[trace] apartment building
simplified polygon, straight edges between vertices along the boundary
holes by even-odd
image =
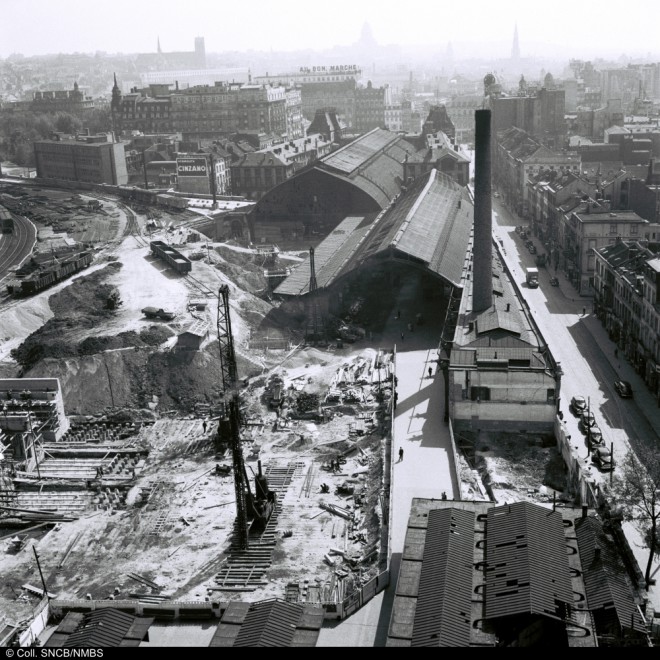
[[[561,262],[576,290],[582,295],[595,295],[595,286],[596,252],[609,245],[613,245],[619,240],[634,240],[647,239],[649,235],[658,233],[659,227],[643,219],[633,211],[622,210],[612,211],[608,200],[590,200],[579,203],[579,205],[561,216],[559,228],[559,243],[562,249]]]
[[[525,131],[516,127],[498,133],[496,140],[494,178],[496,185],[508,206],[524,218],[529,218],[529,190],[527,182],[541,171],[547,169],[569,172],[580,173],[580,161],[578,156],[571,152],[556,152],[541,143]]]
[[[385,128],[385,108],[388,104],[388,87],[373,87],[372,82],[370,80],[365,87],[357,87],[355,91],[355,124],[353,128],[359,133],[365,133],[375,128]]]
[[[648,242],[618,240],[613,244],[595,251],[594,304],[596,313],[618,348],[632,363],[660,404],[660,254],[657,249],[651,250]]]
[[[243,196],[250,200],[259,200],[267,192],[276,186],[282,183],[294,175],[296,171],[296,163],[288,162],[280,155],[270,152],[246,153],[236,162],[231,165],[232,194]]]
[[[149,134],[168,133],[172,131],[170,92],[167,85],[158,86],[153,85],[146,89],[140,90],[133,88],[129,94],[120,95],[117,104],[116,118],[120,128],[124,131],[134,130]]]
[[[33,99],[30,104],[30,108],[33,112],[42,113],[47,113],[66,112],[82,118],[93,110],[95,106],[93,98],[86,96],[80,91],[78,83],[74,82],[73,90],[39,91],[33,93]]]
[[[405,182],[416,178],[435,168],[448,176],[461,185],[466,186],[469,182],[469,170],[470,160],[449,137],[440,131],[426,135],[426,148],[406,157],[403,164]]]
[[[232,133],[244,131],[256,131],[281,135],[287,135],[287,99],[293,103],[296,95],[288,96],[285,87],[268,87],[260,85],[245,85],[237,83],[217,83],[213,86],[197,86],[171,94],[171,115],[173,128],[183,134],[184,139],[188,140],[205,138],[215,138]]]

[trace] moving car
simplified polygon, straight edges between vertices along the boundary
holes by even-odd
[[[551,277],[550,280],[550,285],[554,287],[560,286],[559,285],[559,281],[557,277]]]
[[[587,406],[587,402],[584,396],[580,395],[575,395],[577,396],[572,397],[571,402],[569,407],[571,411],[574,415],[579,416],[582,412],[586,410]]]
[[[614,386],[619,395],[623,398],[632,398],[633,394],[631,385],[628,381],[622,380],[615,380]]]
[[[592,453],[592,462],[602,471],[612,471],[616,465],[610,449],[604,446],[596,448]]]
[[[494,192],[493,195],[495,198],[499,198],[500,197],[500,193],[498,192]]]

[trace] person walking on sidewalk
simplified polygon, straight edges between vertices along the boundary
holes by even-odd
[[[399,450],[399,462],[401,462],[403,461],[404,453],[404,449],[401,447]]]
[[[401,340],[403,343],[404,339],[404,334],[405,333],[401,332]]]
[[[203,433],[206,433],[207,429],[207,421],[205,420],[203,420]]]
[[[430,367],[429,366],[428,371],[429,378],[432,378],[432,367]]]

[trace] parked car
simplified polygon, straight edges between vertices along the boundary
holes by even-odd
[[[631,385],[628,381],[622,380],[615,380],[614,386],[619,395],[623,398],[632,398],[633,394]]]
[[[584,433],[586,433],[588,428],[596,425],[595,415],[590,411],[586,410],[581,413],[580,418],[578,425],[580,429]]]
[[[604,441],[602,432],[596,423],[593,426],[589,428],[587,434],[590,439],[592,446],[599,446],[603,445]]]
[[[604,446],[596,448],[592,453],[592,462],[602,471],[612,471],[615,466],[615,461],[609,448]]]
[[[550,280],[550,285],[554,287],[558,287],[559,285],[559,281],[557,277],[551,277]]]
[[[575,395],[577,396],[572,397],[571,402],[569,407],[571,411],[574,415],[579,416],[582,412],[586,410],[587,406],[587,401],[585,397],[580,395]]]

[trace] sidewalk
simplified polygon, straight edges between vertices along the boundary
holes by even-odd
[[[584,319],[585,326],[609,361],[613,368],[623,380],[627,380],[632,384],[635,398],[644,410],[644,414],[656,432],[657,440],[660,440],[660,408],[640,376],[626,358],[622,357],[620,353],[615,358],[614,351],[616,347],[598,318],[592,314]],[[623,523],[624,532],[642,573],[645,573],[649,555],[649,551],[640,532],[630,523]],[[657,580],[658,584],[650,586],[647,591],[649,601],[656,612],[660,613],[660,557],[656,554],[652,563],[651,575]]]

